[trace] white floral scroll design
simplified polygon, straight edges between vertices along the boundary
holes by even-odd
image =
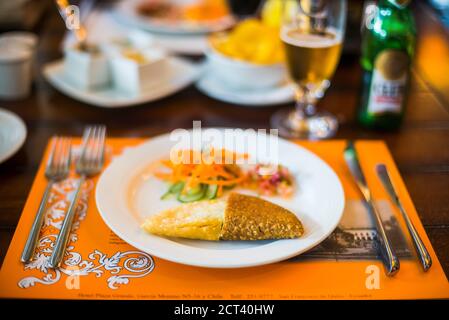
[[[74,245],[78,239],[77,231],[86,216],[88,196],[93,187],[92,181],[88,181],[81,192],[76,214],[70,236],[70,241],[65,254],[65,259],[61,267],[57,269],[49,268],[49,259],[53,250],[54,244],[62,224],[65,212],[72,197],[77,183],[77,179],[68,179],[54,186],[52,195],[49,200],[41,236],[35,254],[35,259],[24,266],[25,270],[34,270],[43,273],[42,277],[30,276],[23,278],[18,282],[18,286],[23,289],[32,287],[37,284],[46,285],[52,285],[60,281],[62,274],[69,276],[85,276],[93,274],[97,277],[101,277],[107,273],[109,276],[107,280],[108,287],[115,290],[121,285],[129,284],[130,278],[141,278],[152,272],[155,266],[153,258],[149,254],[134,250],[122,252],[119,251],[110,256],[96,249],[88,255],[87,259],[83,259],[82,255],[75,251]]]

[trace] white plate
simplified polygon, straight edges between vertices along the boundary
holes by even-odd
[[[123,38],[127,38],[134,33],[146,34],[150,38],[154,39],[155,45],[161,46],[168,51],[178,54],[187,55],[203,55],[208,46],[207,39],[208,34],[194,34],[190,35],[182,34],[153,33],[145,31],[123,23],[109,10],[94,9],[89,15],[86,20],[85,25],[89,32],[89,41],[99,44],[108,42]],[[72,31],[68,30],[63,41],[64,48],[73,46],[77,41]]]
[[[201,34],[222,31],[232,26],[235,22],[234,18],[230,15],[224,17],[207,23],[201,23],[185,21],[181,20],[182,21],[169,22],[148,17],[142,15],[137,12],[136,8],[144,0],[127,0],[125,1],[121,1],[115,8],[113,12],[118,20],[127,24],[147,31],[160,33],[184,35]],[[177,0],[177,2],[182,2],[181,0]]]
[[[5,109],[0,108],[0,163],[4,162],[18,151],[25,141],[27,132],[26,127],[24,123],[18,116],[11,112]]]
[[[64,75],[63,64],[62,60],[50,63],[44,66],[43,73],[47,80],[57,89],[69,96],[77,100],[93,105],[101,107],[110,108],[127,107],[157,100],[175,93],[183,89],[188,86],[196,80],[200,71],[200,67],[181,58],[170,57],[169,61],[171,77],[170,81],[166,82],[161,82],[160,85],[139,95],[135,96],[128,95],[112,88],[106,88],[94,91],[89,91],[81,90],[69,82]]]
[[[164,209],[179,205],[175,200],[160,200],[161,195],[166,191],[167,186],[148,172],[148,166],[156,161],[167,157],[175,142],[166,134],[154,138],[134,148],[128,149],[111,163],[101,175],[96,188],[96,204],[105,223],[120,237],[134,247],[160,258],[183,264],[214,268],[235,268],[261,265],[280,261],[300,254],[314,247],[330,235],[341,219],[345,202],[342,186],[337,176],[327,164],[308,150],[282,139],[279,139],[280,163],[287,166],[295,177],[298,185],[297,190],[291,199],[284,199],[273,197],[267,199],[293,211],[304,224],[305,232],[300,239],[269,241],[206,241],[159,237],[145,232],[140,228],[145,218]],[[263,162],[269,161],[270,156],[258,157],[246,150],[250,156]],[[218,148],[223,146],[228,150],[234,143],[228,139],[225,144],[213,144]],[[245,152],[242,148],[244,144],[237,144],[236,152]],[[255,141],[249,141],[248,145],[254,145]]]
[[[261,90],[244,90],[233,88],[224,83],[211,74],[206,71],[201,78],[197,81],[196,86],[201,92],[215,99],[226,102],[251,107],[262,107],[290,103],[294,101],[294,86],[287,82],[282,85],[267,89]]]
[[[158,45],[159,45],[170,52],[183,55],[203,55],[208,47],[207,35],[181,35],[163,34],[159,34],[151,33]]]
[[[146,34],[149,38],[153,38],[156,45],[161,46],[168,51],[179,54],[190,55],[203,55],[208,46],[207,39],[208,34],[180,34],[154,33],[148,32],[121,22],[114,13],[109,10],[103,10],[97,9],[92,11],[87,18],[85,23],[86,27],[89,31],[89,41],[100,44],[116,40],[122,38],[127,38],[134,33]],[[72,45],[77,42],[74,35],[70,30],[65,34],[64,47]]]

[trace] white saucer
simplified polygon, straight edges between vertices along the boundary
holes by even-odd
[[[251,107],[266,107],[276,105],[289,103],[294,101],[294,88],[292,84],[286,82],[279,86],[262,90],[241,90],[233,88],[219,80],[218,78],[206,71],[198,81],[197,80],[196,86],[201,92],[208,96],[221,101]]]
[[[0,163],[4,162],[18,151],[25,141],[27,133],[26,127],[22,119],[15,114],[5,109],[0,108]]]
[[[185,88],[195,81],[199,75],[200,67],[192,63],[180,58],[170,57],[169,61],[171,77],[170,81],[162,83],[158,86],[139,95],[133,96],[120,92],[112,88],[106,88],[95,91],[88,91],[82,90],[73,85],[64,77],[63,66],[63,61],[59,60],[48,64],[44,66],[43,73],[47,80],[57,89],[63,93],[77,100],[93,105],[106,108],[114,108],[127,107],[157,100],[175,93]]]

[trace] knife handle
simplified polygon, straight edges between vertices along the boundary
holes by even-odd
[[[374,205],[372,201],[368,201],[369,206],[373,213],[375,220],[377,231],[378,240],[380,245],[380,249],[383,263],[385,267],[385,271],[388,276],[393,276],[399,271],[400,267],[400,263],[398,258],[395,253],[389,240],[387,236],[379,213]]]
[[[416,230],[413,224],[410,220],[406,214],[404,214],[405,221],[410,234],[413,240],[413,244],[417,252],[422,265],[424,271],[427,271],[432,265],[432,260],[430,255],[427,249],[419,235]]]
[[[432,265],[432,261],[431,257],[418,233],[415,228],[403,206],[399,198],[391,180],[387,167],[383,164],[378,164],[376,167],[377,174],[391,198],[394,203],[399,209],[406,223],[407,228],[412,238],[414,246],[419,258],[424,271],[427,271]]]

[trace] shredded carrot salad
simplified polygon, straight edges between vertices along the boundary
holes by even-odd
[[[248,154],[240,154],[223,149],[212,149],[205,153],[200,151],[190,150],[181,150],[182,156],[175,162],[171,160],[162,160],[161,164],[165,167],[165,171],[158,171],[153,174],[158,178],[171,183],[183,182],[184,186],[181,192],[183,193],[202,184],[209,185],[214,185],[218,186],[217,196],[221,195],[225,186],[231,188],[243,182],[247,178],[245,174],[236,163],[238,159],[248,159]]]

